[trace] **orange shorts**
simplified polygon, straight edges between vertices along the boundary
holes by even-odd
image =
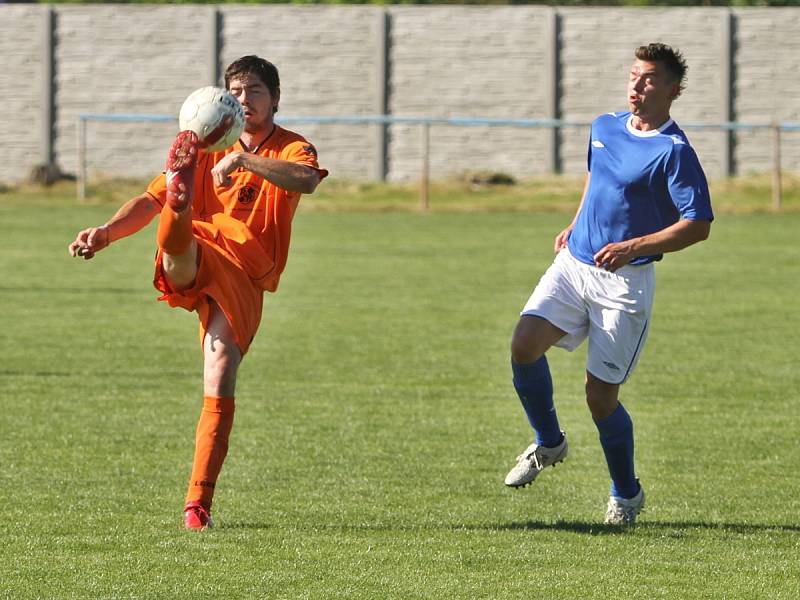
[[[204,339],[210,317],[210,300],[214,301],[224,313],[233,331],[237,345],[244,356],[258,329],[262,313],[264,291],[252,281],[238,258],[218,243],[218,229],[207,222],[192,221],[193,234],[198,245],[198,270],[194,285],[189,289],[179,292],[172,290],[163,271],[163,251],[159,248],[155,260],[154,287],[163,293],[157,300],[168,302],[170,306],[198,312],[200,323],[200,343]]]

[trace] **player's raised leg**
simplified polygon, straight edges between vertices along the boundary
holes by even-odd
[[[176,137],[169,151],[166,162],[166,173],[167,181],[166,202],[161,212],[157,236],[158,245],[163,251],[163,269],[169,283],[176,292],[190,287],[197,273],[197,246],[192,234],[192,201],[194,177],[198,157],[199,143],[196,134],[191,131],[182,131]]]
[[[204,340],[204,402],[197,428],[194,461],[184,511],[184,523],[187,529],[204,529],[212,525],[210,515],[216,483],[227,453],[230,433],[233,425],[235,406],[235,387],[238,368],[241,361],[241,354],[230,326],[219,306],[212,302],[208,326]]]
[[[568,452],[566,436],[560,429],[553,401],[553,384],[545,352],[566,333],[542,317],[524,314],[520,319],[514,332],[511,343],[513,384],[530,423],[536,434],[536,440],[517,457],[517,463],[505,478],[505,484],[511,487],[523,487],[533,482],[540,472],[546,467],[563,461]]]

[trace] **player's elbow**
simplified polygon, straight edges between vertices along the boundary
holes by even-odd
[[[697,237],[696,241],[698,242],[706,240],[710,236],[711,222],[709,221],[695,221],[695,233]]]
[[[683,237],[689,245],[691,245],[705,240],[709,237],[711,224],[711,221],[691,220],[687,220],[683,222],[684,228]]]
[[[312,194],[320,182],[320,177],[318,172],[314,170],[310,170],[310,171],[301,181],[299,187],[300,187],[299,191],[304,194]]]

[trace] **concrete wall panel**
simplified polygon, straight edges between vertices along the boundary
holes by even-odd
[[[163,5],[0,5],[0,53],[5,61],[0,80],[7,93],[7,110],[0,114],[4,143],[0,182],[19,181],[45,159],[46,65],[43,42],[46,10],[54,10],[54,152],[57,165],[66,172],[77,172],[77,115],[82,112],[176,114],[187,93],[212,82],[214,70],[245,54],[258,54],[275,62],[283,76],[280,116],[379,114],[385,96],[389,113],[398,116],[498,118],[551,118],[552,81],[549,66],[554,15],[559,15],[559,116],[570,121],[589,121],[603,112],[625,110],[626,82],[635,46],[659,40],[680,48],[689,62],[687,90],[673,105],[673,117],[684,127],[711,177],[725,173],[727,133],[686,127],[697,122],[720,122],[728,119],[726,45],[730,20],[733,24],[731,93],[734,118],[745,122],[800,121],[800,84],[794,74],[800,70],[800,9],[650,8],[558,8],[538,6],[347,6],[223,5],[217,6]],[[453,177],[469,171],[500,171],[522,178],[546,173],[550,167],[551,136],[547,130],[503,127],[433,125],[430,140],[431,177]],[[89,174],[143,177],[159,172],[177,123],[91,123],[88,127]],[[378,125],[301,125],[291,126],[317,144],[321,162],[337,178],[368,179],[375,176],[382,148]],[[404,124],[387,127],[387,178],[397,181],[416,180],[421,172],[422,127]],[[734,166],[741,173],[769,170],[772,161],[768,131],[735,133]],[[588,128],[565,128],[561,135],[561,164],[567,173],[584,173]],[[783,135],[783,167],[800,170],[800,133]],[[387,81],[381,79],[384,18],[389,21]]]

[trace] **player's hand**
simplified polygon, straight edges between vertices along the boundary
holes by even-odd
[[[623,241],[625,242],[613,243],[608,244],[594,255],[595,265],[608,271],[613,272],[622,267],[630,263],[636,256],[634,252],[632,241]]]
[[[554,245],[554,252],[557,253],[567,246],[567,242],[573,228],[571,224],[570,226],[561,231],[555,238]]]
[[[108,229],[105,225],[100,227],[94,227],[83,230],[78,233],[75,240],[69,245],[68,249],[71,256],[76,257],[82,257],[86,260],[93,258],[96,253],[108,246],[110,242],[109,238]]]
[[[211,170],[212,177],[215,185],[219,187],[229,187],[232,183],[231,173],[240,166],[239,162],[242,152],[231,152],[223,157]]]

